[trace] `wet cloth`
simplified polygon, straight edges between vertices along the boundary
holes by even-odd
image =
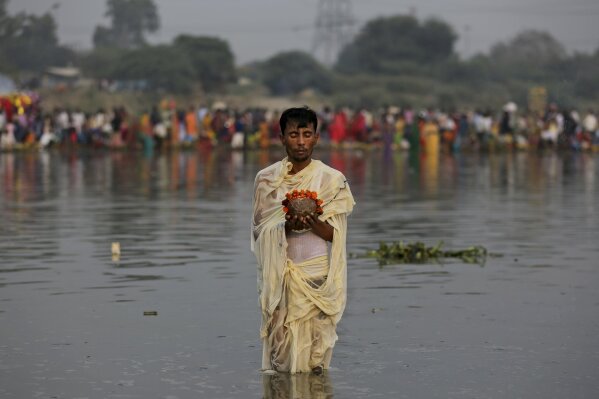
[[[288,174],[293,165],[285,158],[258,173],[255,180],[251,238],[251,245],[258,262],[258,288],[262,319],[260,334],[263,344],[262,368],[294,373],[311,371],[312,367],[321,366],[328,369],[334,344],[337,338],[335,330],[345,307],[347,282],[346,253],[347,216],[351,213],[354,203],[353,197],[344,176],[338,171],[317,160],[312,160],[308,166],[294,175]],[[284,211],[281,203],[286,193],[295,189],[316,191],[323,204],[323,213],[318,219],[329,222],[334,231],[329,255],[319,256],[297,263],[288,258]]]
[[[288,233],[286,238],[288,244],[287,251],[287,255],[293,262],[298,263],[320,256],[327,255],[328,253],[328,246],[326,241],[309,230],[302,232],[296,232],[292,231]]]

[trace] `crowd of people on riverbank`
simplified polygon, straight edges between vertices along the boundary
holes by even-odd
[[[279,111],[262,108],[232,109],[219,102],[211,106],[191,106],[180,110],[171,102],[165,101],[140,115],[132,115],[124,106],[108,110],[102,109],[90,113],[77,109],[55,109],[50,112],[43,110],[37,96],[26,96],[0,97],[0,150],[27,148],[46,148],[51,146],[109,148],[134,148],[157,149],[169,147],[190,147],[197,143],[213,145],[228,145],[235,149],[254,148],[266,148],[279,142]],[[450,151],[500,148],[549,148],[578,150],[599,149],[599,124],[596,112],[589,109],[583,115],[576,110],[561,109],[555,104],[549,104],[544,112],[518,112],[515,103],[508,103],[500,111],[484,110],[472,110],[464,112],[447,112],[440,110],[403,108],[391,106],[378,110],[339,108],[334,110],[326,106],[319,112],[321,141],[334,146],[380,145],[395,149],[419,148],[428,151]]]

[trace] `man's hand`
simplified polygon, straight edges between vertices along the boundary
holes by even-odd
[[[288,214],[284,216],[286,220],[285,225],[286,234],[287,233],[294,230],[299,231],[307,229],[311,229],[313,233],[320,237],[326,241],[332,242],[333,238],[334,229],[326,222],[321,221],[315,214],[310,214],[302,216]]]
[[[332,242],[333,238],[334,228],[326,222],[321,221],[315,214],[307,214],[309,215],[299,217],[300,222],[304,225],[311,229],[313,233],[325,240],[325,241]]]
[[[286,214],[285,217],[286,221],[285,224],[285,228],[286,232],[288,232],[292,230],[300,231],[309,228],[303,221],[301,221],[299,216],[290,214]]]

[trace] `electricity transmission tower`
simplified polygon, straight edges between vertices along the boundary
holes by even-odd
[[[322,59],[325,64],[331,65],[341,49],[351,40],[353,32],[353,26],[356,22],[353,16],[351,0],[319,0],[315,25],[315,34],[312,49],[313,54],[322,54]]]

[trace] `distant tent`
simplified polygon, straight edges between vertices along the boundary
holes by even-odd
[[[2,94],[6,94],[11,93],[17,91],[17,89],[16,85],[12,79],[11,80],[8,76],[1,74],[0,75],[0,95]]]

